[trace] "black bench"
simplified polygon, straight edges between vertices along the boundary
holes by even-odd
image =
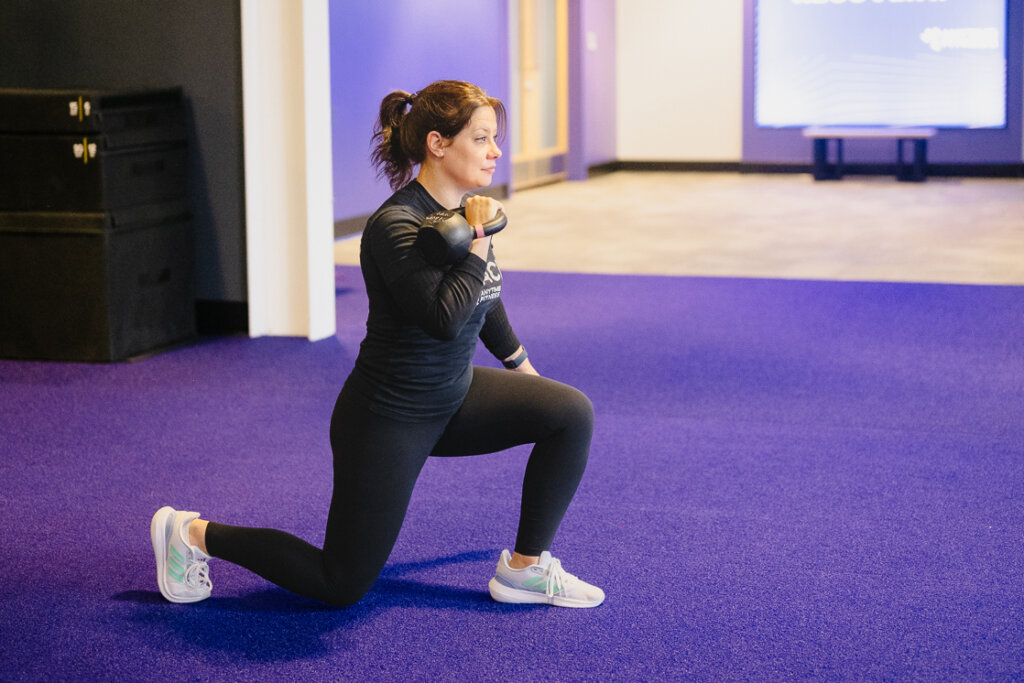
[[[813,126],[803,129],[803,136],[813,140],[813,175],[816,180],[837,180],[843,178],[843,139],[895,139],[897,144],[897,164],[896,179],[903,181],[923,182],[926,178],[927,152],[927,141],[938,133],[936,128],[860,127]],[[912,161],[908,163],[904,154],[904,141],[912,141],[914,150]],[[835,140],[836,154],[835,164],[828,161],[828,140]]]

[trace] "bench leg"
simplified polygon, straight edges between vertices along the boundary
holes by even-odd
[[[926,177],[927,155],[927,139],[917,139],[914,144],[915,149],[914,156],[914,172],[915,180],[920,181],[925,181]]]
[[[914,149],[912,165],[906,162],[904,152],[904,145],[905,139],[897,139],[898,162],[896,177],[898,181],[911,182],[923,182],[926,178],[926,161],[927,139],[912,139]]]
[[[813,176],[815,180],[836,180],[841,179],[843,158],[842,139],[836,139],[837,161],[835,165],[829,164],[828,157],[828,139],[822,138],[813,140]]]

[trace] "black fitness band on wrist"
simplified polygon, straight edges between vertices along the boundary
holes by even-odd
[[[521,348],[520,352],[510,359],[501,361],[505,368],[510,369],[516,369],[529,357],[525,349],[526,348]]]

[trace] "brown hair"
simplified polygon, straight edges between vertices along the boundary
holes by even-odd
[[[500,100],[489,96],[478,86],[463,81],[443,80],[431,84],[415,95],[402,91],[392,91],[382,101],[373,136],[374,146],[371,157],[380,179],[386,177],[392,189],[396,190],[408,183],[412,176],[413,166],[425,160],[427,135],[434,130],[447,139],[452,138],[468,124],[474,111],[481,106],[492,106],[498,120],[499,138],[504,136],[506,117],[505,109]]]

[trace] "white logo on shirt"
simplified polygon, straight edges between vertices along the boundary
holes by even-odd
[[[478,304],[490,300],[499,298],[501,291],[502,274],[496,263],[492,260],[488,261],[484,276],[484,287],[478,300]]]

